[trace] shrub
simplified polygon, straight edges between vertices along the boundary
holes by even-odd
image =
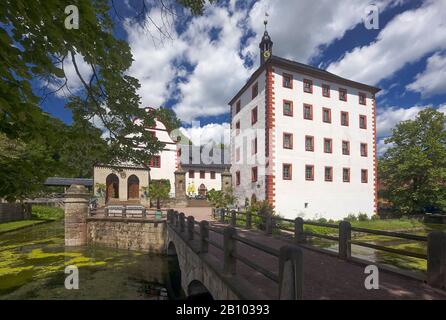
[[[32,208],[32,215],[34,218],[48,220],[59,220],[63,218],[64,216],[64,209],[55,207],[51,207],[38,205],[33,205]]]
[[[372,216],[371,219],[372,220],[376,221],[374,220],[380,220],[380,216],[376,214]]]
[[[358,221],[368,221],[369,219],[367,214],[363,213],[359,213],[357,219],[358,217]]]
[[[356,221],[358,220],[356,216],[354,214],[350,214],[345,218],[343,219],[346,221],[350,221],[348,222]]]
[[[328,222],[326,218],[321,217],[321,218],[318,219],[317,222],[322,223],[327,223]]]

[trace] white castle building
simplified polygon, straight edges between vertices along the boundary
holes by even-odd
[[[308,219],[321,217],[339,219],[351,214],[365,213],[369,216],[377,212],[376,108],[375,95],[380,89],[335,75],[327,71],[272,55],[273,43],[266,29],[260,45],[261,64],[245,84],[229,102],[231,109],[231,171],[235,194],[241,203],[245,199],[268,200],[278,214],[288,218],[303,217]]]

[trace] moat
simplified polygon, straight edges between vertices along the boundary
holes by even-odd
[[[138,252],[91,246],[70,248],[64,246],[64,232],[63,221],[44,224],[0,235],[0,299],[96,299],[100,300],[109,299],[162,300],[183,298],[183,294],[177,285],[180,272],[175,258],[156,254],[150,255]],[[79,290],[66,290],[64,284],[66,275],[64,271],[67,265],[76,265],[79,269]]]

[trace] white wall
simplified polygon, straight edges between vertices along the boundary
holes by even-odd
[[[201,184],[205,185],[208,191],[212,189],[219,190],[221,190],[221,172],[216,170],[214,170],[204,169],[205,173],[205,177],[204,179],[200,178],[200,170],[196,168],[192,169],[183,168],[186,172],[186,191],[190,183],[193,183],[195,187],[195,194],[196,196],[198,194],[198,190]],[[189,175],[189,170],[194,170],[194,178],[190,178]],[[215,171],[215,179],[211,179],[211,171]]]
[[[258,94],[256,98],[252,99],[252,85],[243,93],[239,99],[241,102],[241,111],[235,115],[237,99],[232,107],[231,138],[231,170],[234,193],[238,200],[238,205],[243,205],[246,197],[250,199],[254,193],[258,200],[265,200],[265,160],[264,156],[265,152],[265,79],[266,72],[264,71],[257,77],[258,89]],[[258,143],[257,141],[258,151],[256,156],[251,156],[251,141],[257,135]],[[251,125],[251,110],[257,106],[258,110],[258,120],[256,124]],[[251,168],[256,166],[258,167],[258,179],[256,183],[251,183]],[[236,172],[240,170],[241,182],[239,186],[236,185]],[[236,135],[235,124],[240,119],[240,134]],[[240,148],[240,161],[236,163],[236,148]]]
[[[307,219],[323,217],[334,219],[339,219],[350,214],[366,213],[371,216],[374,212],[374,161],[373,146],[374,140],[372,94],[367,92],[366,105],[359,105],[357,94],[360,90],[287,71],[293,74],[293,89],[282,88],[282,69],[275,67],[275,95],[276,143],[275,170],[276,174],[275,185],[275,194],[276,212],[288,218],[293,218],[301,216]],[[283,99],[293,101],[293,117],[283,116],[282,105]],[[292,163],[292,180],[283,180],[282,175],[282,163]],[[313,104],[313,121],[303,119],[303,103]],[[293,150],[283,148],[283,132],[293,133]],[[315,136],[315,152],[310,152],[305,151],[305,135]],[[305,164],[315,165],[315,176],[314,181],[305,181]],[[333,142],[333,154],[327,154],[323,152],[323,138],[331,138]],[[332,124],[322,122],[322,107],[331,108],[332,118]],[[313,94],[303,92],[302,78],[313,80]],[[333,166],[333,182],[325,182],[324,177],[324,166]],[[340,126],[340,110],[349,112],[349,127]],[[342,179],[342,167],[350,167],[350,183],[344,183]],[[347,88],[348,94],[347,102],[339,101],[338,88]],[[342,140],[350,141],[350,156],[342,154]],[[368,157],[360,157],[360,142],[368,143]],[[367,130],[359,128],[359,114],[367,116]],[[323,97],[321,83],[330,85],[331,93],[329,98]],[[368,184],[361,183],[361,169],[368,169]],[[308,202],[308,208],[304,207]]]

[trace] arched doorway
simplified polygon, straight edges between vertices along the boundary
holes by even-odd
[[[137,176],[135,175],[130,175],[127,182],[127,188],[128,196],[127,194],[128,199],[139,199],[139,180]]]
[[[106,181],[106,202],[107,202],[111,199],[119,199],[119,180],[118,176],[112,173],[107,176]]]
[[[205,185],[203,184],[202,183],[199,187],[198,192],[200,196],[206,196],[207,192],[207,189]]]
[[[210,301],[214,300],[212,295],[208,290],[201,282],[197,280],[193,280],[188,286],[188,293],[187,300],[209,301]]]
[[[251,205],[255,204],[257,201],[256,195],[254,194],[252,194],[251,199]]]

